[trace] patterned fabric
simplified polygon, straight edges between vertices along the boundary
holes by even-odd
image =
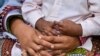
[[[92,39],[93,44],[93,48],[92,51],[87,51],[86,49],[82,48],[77,48],[72,51],[68,53],[66,53],[66,56],[100,56],[100,47],[99,42],[100,44],[100,38],[96,38]],[[0,39],[0,56],[2,53],[2,56],[10,56],[12,47],[14,46],[12,45],[16,42],[14,40],[8,39]]]
[[[0,56],[1,56],[2,46],[4,42],[4,40],[2,39],[0,39]]]
[[[86,49],[82,48],[77,48],[72,51],[66,54],[66,56],[85,56],[87,51]]]
[[[82,45],[83,44],[87,41],[88,37],[80,37],[80,41]]]
[[[86,49],[82,48],[77,48],[70,52],[65,55],[67,56],[100,56],[100,43],[99,45],[100,41],[100,38],[99,37],[97,38],[98,37],[93,37],[92,41],[93,45],[92,51],[87,51]]]
[[[2,14],[1,12],[0,15],[0,32],[1,32],[5,31],[4,24],[5,18],[7,14],[11,11],[16,9],[20,9],[21,8],[17,6],[13,6],[7,5],[3,10]]]
[[[8,39],[0,39],[0,56],[11,56],[11,51],[13,46],[15,42],[14,40]]]
[[[93,50],[91,51],[95,52],[95,54],[94,52],[95,56],[100,56],[100,37],[96,38],[95,36],[92,40],[93,42]]]
[[[4,39],[4,41],[2,47],[1,56],[11,56],[11,51],[13,46],[15,42],[14,40],[10,39]]]

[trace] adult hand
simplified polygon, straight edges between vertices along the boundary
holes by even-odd
[[[56,50],[66,50],[66,52],[70,51],[74,49],[79,46],[80,46],[80,42],[78,38],[77,37],[63,36],[46,36],[48,37],[43,37],[41,38],[47,41],[52,42],[54,47],[51,49]],[[49,45],[49,44],[48,43],[48,45]]]
[[[20,42],[21,46],[22,49],[26,51],[29,55],[33,56],[37,56],[39,54],[35,53],[42,48],[41,45],[44,45],[44,47],[46,43],[47,44],[51,45],[52,44],[44,40],[41,40],[38,35],[36,31],[34,30],[36,29],[34,29],[30,26],[26,24],[21,20],[20,19],[16,19],[12,24],[11,29],[12,33],[17,37],[19,42]],[[47,45],[46,44],[46,46],[47,46]]]
[[[76,24],[75,22],[68,20],[65,19],[59,22],[55,22],[54,24],[54,28],[61,33],[69,36],[81,36],[82,34],[82,28],[80,24]]]
[[[52,55],[48,52],[49,51],[44,50],[39,50],[41,51],[36,52],[38,56],[54,56]],[[31,56],[28,54],[27,53],[24,49],[22,52],[22,56]]]

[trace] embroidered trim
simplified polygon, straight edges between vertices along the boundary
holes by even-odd
[[[7,5],[3,10],[2,14],[1,12],[0,15],[0,32],[6,31],[5,30],[4,24],[5,18],[9,12],[16,9],[20,9],[20,7],[18,6],[13,6]]]
[[[88,38],[89,37],[80,37],[79,36],[80,40],[82,46],[86,41]]]
[[[4,39],[4,42],[2,47],[1,56],[11,56],[11,51],[13,46],[15,42],[14,40],[10,39]]]

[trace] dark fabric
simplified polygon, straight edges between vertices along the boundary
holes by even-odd
[[[10,29],[10,27],[13,21],[17,19],[22,19],[24,22],[22,15],[13,15],[8,17],[7,24],[6,23],[8,31],[11,32]]]
[[[1,56],[2,46],[4,42],[4,40],[2,39],[0,39],[0,56]]]
[[[5,1],[6,0],[0,0],[0,9],[2,7]]]
[[[98,52],[100,52],[100,37],[94,37],[92,38],[93,46],[93,51]]]
[[[0,56],[11,56],[11,51],[13,46],[15,42],[14,40],[10,39],[0,39]]]

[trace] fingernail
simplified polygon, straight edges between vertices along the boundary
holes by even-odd
[[[52,50],[54,47],[54,45],[51,45]]]
[[[57,35],[57,37],[60,37],[60,35]]]
[[[39,36],[40,40],[42,37],[43,36]]]
[[[34,55],[37,56],[39,55]]]
[[[39,50],[42,48],[40,47],[36,48]]]

